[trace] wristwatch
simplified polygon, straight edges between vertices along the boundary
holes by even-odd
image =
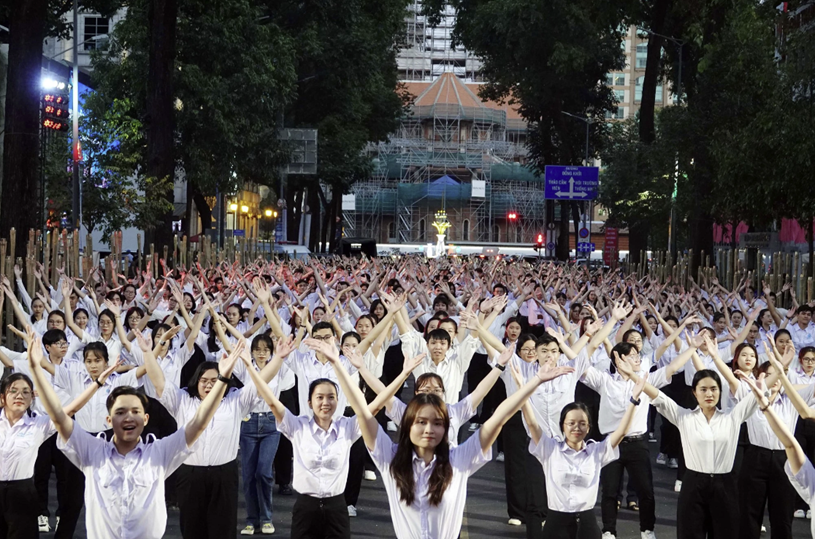
[[[228,378],[219,373],[217,379],[217,380],[226,383],[224,384],[229,384],[230,382],[230,378]]]
[[[500,369],[498,370],[505,371],[506,369],[506,365],[502,365],[498,363],[496,363],[495,362],[494,367]]]
[[[640,405],[641,401],[642,400],[635,400],[632,395],[630,398],[630,402],[636,406]]]

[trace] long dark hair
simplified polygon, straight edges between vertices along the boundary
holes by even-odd
[[[219,363],[212,361],[203,361],[196,369],[187,386],[186,390],[191,397],[203,400],[198,391],[198,382],[206,371],[211,370],[219,371]]]
[[[448,434],[450,421],[446,406],[440,397],[434,394],[419,393],[411,400],[407,407],[400,426],[396,453],[391,464],[390,472],[396,483],[402,501],[408,506],[412,505],[416,497],[413,465],[414,447],[410,439],[410,431],[420,409],[426,405],[432,406],[435,412],[441,416],[444,426],[444,434],[442,440],[435,449],[436,464],[431,474],[428,485],[429,504],[436,507],[441,503],[444,493],[452,481],[453,469],[449,459],[449,449]]]

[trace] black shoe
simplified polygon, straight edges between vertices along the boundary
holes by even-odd
[[[293,494],[293,490],[290,484],[285,484],[287,485],[281,485],[280,484],[278,494],[288,496]]]

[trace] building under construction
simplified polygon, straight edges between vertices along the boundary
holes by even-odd
[[[455,15],[449,10],[438,26],[429,28],[420,12],[420,2],[415,1],[407,21],[407,44],[399,53],[398,64],[403,82],[415,98],[409,113],[389,140],[368,148],[375,169],[371,176],[353,186],[354,203],[344,205],[346,235],[373,238],[379,243],[435,243],[435,232],[432,225],[436,211],[444,209],[452,226],[447,231],[448,243],[534,243],[535,235],[545,229],[544,181],[526,166],[526,123],[512,107],[482,100],[478,96],[480,62],[462,48],[451,48],[450,37]]]

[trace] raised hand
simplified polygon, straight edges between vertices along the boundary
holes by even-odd
[[[329,362],[336,363],[339,359],[339,354],[337,348],[331,343],[317,339],[311,338],[307,338],[302,342],[312,350],[323,354]]]
[[[137,344],[142,352],[145,353],[152,351],[152,346],[150,342],[148,342],[140,331],[133,331]]]
[[[408,375],[419,366],[420,366],[426,357],[426,352],[412,358],[405,358],[403,364],[403,375]]]
[[[765,410],[769,403],[770,393],[764,381],[765,377],[765,373],[761,373],[758,378],[754,380],[742,372],[737,370],[736,373],[744,382],[746,382],[753,392],[760,408]]]
[[[293,335],[289,335],[288,337],[279,339],[276,344],[274,354],[280,357],[286,357],[293,352],[295,348],[294,343],[294,339]]]
[[[106,369],[98,376],[99,383],[104,384],[108,378],[116,369],[124,364],[123,360],[118,356],[116,360]]]
[[[506,366],[514,354],[515,353],[516,343],[512,343],[509,347],[506,347],[504,351],[500,354],[496,361],[499,365]]]
[[[575,369],[572,367],[558,366],[553,368],[547,369],[540,368],[536,375],[540,381],[545,382],[549,381],[561,376],[574,372]]]
[[[238,342],[233,348],[232,352],[224,359],[219,362],[219,371],[220,375],[226,378],[230,377],[239,357],[241,356],[244,351],[246,346],[244,342]]]

